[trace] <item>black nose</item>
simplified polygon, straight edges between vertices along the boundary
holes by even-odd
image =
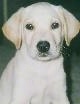
[[[39,52],[44,53],[48,52],[50,48],[50,43],[47,41],[39,41],[37,45],[37,48]]]

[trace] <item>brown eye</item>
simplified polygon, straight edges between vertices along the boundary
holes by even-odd
[[[35,27],[31,24],[27,24],[26,27],[26,29],[31,30],[35,29],[33,28]]]
[[[54,29],[55,29],[59,27],[59,23],[55,22],[53,24],[52,22],[51,28]]]

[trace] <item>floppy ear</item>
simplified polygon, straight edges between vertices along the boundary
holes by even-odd
[[[24,8],[20,8],[17,12],[13,14],[9,20],[3,25],[2,29],[4,34],[8,39],[9,40],[14,43],[17,49],[20,47],[21,41],[21,33],[19,33],[19,31],[21,20],[21,15]]]
[[[78,33],[80,29],[80,24],[78,20],[69,12],[65,9],[63,7],[59,6],[59,10],[63,11],[62,12],[61,16],[62,15],[63,16],[63,20],[62,20],[64,27],[63,26],[64,30],[62,31],[64,31],[65,39],[67,45],[69,45],[71,41]]]

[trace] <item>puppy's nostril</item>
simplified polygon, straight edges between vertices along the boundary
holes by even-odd
[[[50,47],[50,43],[47,41],[40,41],[39,43],[38,41],[37,47],[38,51],[42,53],[45,53],[49,51]]]

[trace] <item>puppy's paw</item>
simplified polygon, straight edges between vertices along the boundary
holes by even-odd
[[[39,95],[31,97],[30,102],[29,104],[42,104],[42,101],[41,96],[37,96]]]
[[[53,99],[50,97],[48,97],[44,99],[43,104],[54,104],[56,103],[53,103]]]

